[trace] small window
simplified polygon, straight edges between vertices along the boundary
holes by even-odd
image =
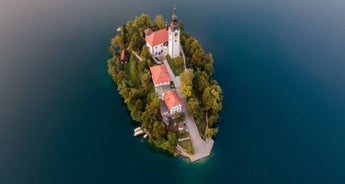
[[[177,31],[175,34],[175,37],[179,36],[178,35]]]

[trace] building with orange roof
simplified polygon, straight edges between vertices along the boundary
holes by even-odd
[[[159,55],[163,53],[163,52],[167,52],[168,40],[168,30],[165,28],[154,32],[150,29],[145,30],[145,36],[146,44],[148,47],[151,54],[155,56],[155,55]]]
[[[154,31],[150,28],[149,28],[144,31],[145,33],[145,38],[146,44],[152,56],[157,56],[162,55],[169,54],[171,58],[179,57],[180,53],[180,29],[178,25],[176,12],[176,8],[174,7],[172,18],[172,21],[169,26],[168,22],[165,28],[155,31]]]
[[[123,64],[128,62],[129,58],[129,52],[125,49],[124,48],[121,52],[120,57],[121,63]]]
[[[166,66],[164,64],[162,65],[158,65],[150,67],[151,75],[155,87],[155,91],[158,97],[161,98],[162,98],[162,93],[170,89],[170,85],[171,79]]]
[[[177,112],[181,112],[182,110],[182,102],[180,98],[178,96],[175,90],[171,90],[164,92],[162,95],[162,99],[164,102],[168,110],[169,114],[173,114]]]

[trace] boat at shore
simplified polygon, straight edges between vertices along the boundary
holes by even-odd
[[[140,131],[136,131],[134,134],[134,136],[137,136],[142,134],[145,133],[143,130],[138,130]]]
[[[140,128],[142,127],[138,127],[134,129],[134,132],[136,132],[143,129]]]

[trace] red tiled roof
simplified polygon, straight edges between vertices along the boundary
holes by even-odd
[[[158,65],[150,67],[151,75],[152,73],[152,78],[154,83],[157,84],[165,82],[170,82],[171,80],[171,79],[167,70],[166,66],[164,65]]]
[[[173,107],[177,105],[182,105],[182,102],[178,96],[176,92],[177,91],[171,90],[167,91],[166,91],[163,96],[163,99],[166,105],[169,110]]]
[[[159,30],[152,33],[146,36],[145,40],[152,46],[155,46],[163,43],[168,42],[168,30],[164,28],[164,29]]]
[[[128,61],[129,55],[128,51],[125,49],[124,48],[121,52],[120,60],[123,61]]]

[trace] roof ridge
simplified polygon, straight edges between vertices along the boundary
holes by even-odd
[[[168,42],[168,29],[167,31],[164,27],[163,29],[158,30],[151,33],[152,34],[147,35],[145,39],[151,46],[155,46],[163,43]]]

